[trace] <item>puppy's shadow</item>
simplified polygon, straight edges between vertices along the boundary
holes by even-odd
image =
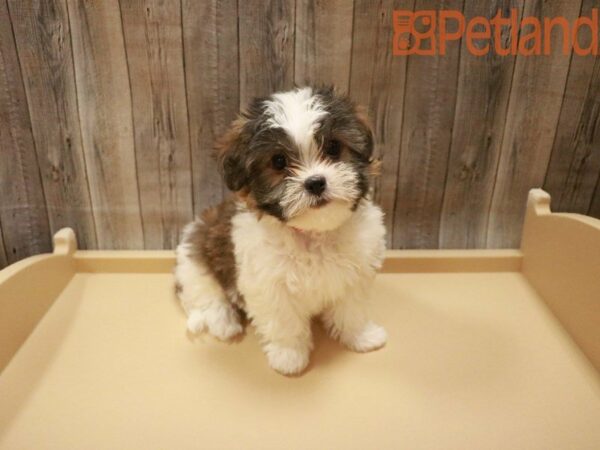
[[[303,373],[305,373],[315,369],[319,369],[332,366],[340,360],[353,354],[351,351],[346,348],[336,340],[329,336],[319,321],[314,321],[312,327],[314,346],[309,364]]]

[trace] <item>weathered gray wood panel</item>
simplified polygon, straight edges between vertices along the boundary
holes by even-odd
[[[487,241],[487,247],[515,247],[519,245],[523,218],[528,190],[543,184],[556,131],[571,57],[556,51],[550,55],[541,57],[519,55],[516,62],[497,176],[490,212]],[[581,0],[557,0],[550,2],[539,0],[526,0],[523,16],[550,17],[562,16],[571,22],[579,15],[581,4]],[[552,33],[552,48],[561,49],[560,33]]]
[[[587,214],[593,197],[600,171],[600,65],[597,64],[591,81],[588,86],[587,94],[583,93],[583,98],[574,98],[566,95],[558,127],[558,134],[555,140],[554,150],[544,185],[545,189],[553,196],[553,207],[558,210]],[[575,84],[570,75],[568,87]]]
[[[179,240],[180,231],[193,217],[190,146],[183,60],[183,51],[181,5],[179,0],[121,0],[121,12],[132,99],[137,177],[139,186],[145,248],[174,248]]]
[[[212,150],[216,139],[223,133],[239,111],[240,106],[239,93],[239,82],[237,4],[235,0],[197,2],[192,0],[182,0],[182,8],[186,86],[193,173],[193,200],[194,210],[197,215],[205,208],[220,201],[226,191],[212,156]]]
[[[554,209],[587,214],[589,209],[600,172],[600,60],[592,55],[586,56],[577,56],[573,55],[572,59],[550,162],[545,178],[544,187],[552,196],[552,205]],[[588,27],[581,29],[580,40],[583,47],[587,47],[593,38]],[[592,8],[598,6],[597,1],[591,0],[584,0],[582,14],[589,16]]]
[[[393,223],[396,198],[396,187],[398,179],[398,166],[401,143],[401,127],[403,120],[403,111],[406,77],[407,58],[393,56],[390,47],[394,33],[391,14],[394,9],[413,10],[415,0],[387,0],[374,7],[371,0],[355,0],[351,73],[350,74],[350,94],[357,103],[367,108],[376,139],[375,153],[381,162],[381,174],[375,181],[375,199],[387,213],[384,220],[388,231],[387,236],[387,245],[392,246],[394,228]]]
[[[295,23],[295,39],[294,74],[295,82],[298,86],[332,84],[342,92],[348,92],[351,60],[353,14],[354,4],[353,0],[331,0],[326,2],[315,0],[296,0]],[[371,8],[377,10],[373,5],[371,1]]]
[[[143,248],[144,240],[139,198],[133,135],[131,95],[118,0],[108,0],[100,2],[78,1],[69,2],[68,9],[71,28],[82,134],[99,248]]]
[[[7,260],[11,263],[30,255],[50,250],[50,232],[44,195],[39,173],[39,168],[36,156],[28,107],[7,4],[5,0],[0,0],[0,220],[5,243]]]
[[[247,104],[250,99],[254,97],[267,95],[273,92],[292,88],[294,84],[295,10],[295,0],[249,0],[238,2],[239,12],[238,18],[239,24],[239,56],[240,98],[242,105]]]
[[[72,58],[71,39],[65,0],[10,0],[9,5],[31,118],[31,123],[45,196],[51,231],[53,233],[64,227],[72,227],[76,232],[79,244],[84,248],[96,248],[97,241],[82,145]]]
[[[401,144],[392,245],[397,248],[417,247],[422,248],[437,248],[439,244],[440,213],[442,205],[455,109],[459,63],[460,43],[455,41],[448,44],[446,55],[427,56],[423,55],[412,55],[408,57],[408,62]],[[449,9],[462,11],[463,0],[442,1],[426,0],[416,0],[415,10],[428,10]]]
[[[492,18],[499,8],[505,17],[514,6],[525,16],[564,16],[570,21],[598,6],[596,0],[331,0],[246,0],[109,0],[98,2],[79,0],[0,0],[0,265],[50,249],[50,232],[67,225],[75,228],[83,248],[172,248],[183,223],[227,194],[211,155],[214,143],[248,99],[298,85],[332,83],[367,108],[376,136],[376,154],[382,161],[382,176],[375,182],[375,198],[384,208],[389,245],[404,248],[510,247],[518,245],[527,189],[543,185],[553,196],[553,209],[600,215],[600,58],[561,55],[561,32],[553,33],[551,56],[474,56],[466,50],[465,42],[451,42],[446,56],[392,56],[393,9],[412,10],[448,9],[463,10],[468,19],[478,15]],[[511,30],[505,29],[501,38],[504,47],[510,46]],[[583,45],[592,37],[584,28],[579,42]]]
[[[455,111],[451,145],[441,218],[439,243],[441,248],[480,248],[486,246],[488,213],[492,197],[500,152],[512,79],[515,56],[500,56],[493,51],[484,56],[477,56],[468,51],[466,41],[462,41],[456,111]],[[507,18],[512,7],[522,10],[523,0],[466,0],[464,12],[467,21],[477,16],[492,17],[499,11]],[[510,27],[504,27],[500,41],[504,49],[512,44]],[[495,37],[491,43],[479,41],[479,46],[494,45]]]

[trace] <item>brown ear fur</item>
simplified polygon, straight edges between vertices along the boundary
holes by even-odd
[[[373,143],[373,147],[375,147],[375,141],[372,123],[369,118],[365,107],[358,105],[355,108],[355,112],[357,120],[368,130],[371,139]],[[382,163],[378,158],[372,157],[369,160],[369,176],[376,177],[381,175],[381,169]]]
[[[373,177],[377,177],[381,175],[381,171],[382,164],[381,160],[377,159],[371,159],[369,163],[369,175]]]
[[[228,188],[234,192],[242,190],[245,186],[247,181],[247,176],[241,156],[242,148],[244,144],[242,137],[244,126],[247,122],[247,118],[239,117],[232,122],[227,132],[220,138],[216,142],[214,155],[218,164],[219,171],[221,173]]]

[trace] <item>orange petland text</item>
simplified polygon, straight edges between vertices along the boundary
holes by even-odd
[[[445,55],[449,42],[465,39],[467,50],[477,56],[484,56],[493,51],[499,56],[518,55],[530,56],[537,55],[550,55],[555,49],[551,47],[558,44],[563,54],[575,53],[582,56],[599,54],[599,16],[597,8],[592,9],[590,16],[583,16],[571,21],[563,17],[549,17],[539,18],[531,16],[519,19],[519,10],[512,8],[508,16],[503,16],[501,10],[491,19],[479,16],[466,20],[461,11],[447,10],[423,10],[417,11],[395,10],[393,14],[394,33],[393,42],[393,54],[398,56],[407,55]],[[510,42],[503,47],[503,34],[510,32]],[[553,38],[560,35],[561,39]]]

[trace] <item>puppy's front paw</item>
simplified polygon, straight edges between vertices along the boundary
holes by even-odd
[[[290,347],[286,347],[270,343],[265,348],[265,352],[267,356],[269,364],[276,371],[285,375],[291,375],[300,373],[305,369],[309,361],[309,351]]]
[[[198,333],[208,329],[210,334],[221,340],[228,340],[241,333],[243,329],[237,312],[226,306],[219,305],[215,307],[211,307],[207,309],[195,309],[190,311],[187,322],[187,328],[192,333]]]
[[[352,350],[359,352],[368,352],[383,347],[387,340],[387,334],[384,328],[372,322],[368,322],[359,332],[346,334],[341,336],[342,343]]]

